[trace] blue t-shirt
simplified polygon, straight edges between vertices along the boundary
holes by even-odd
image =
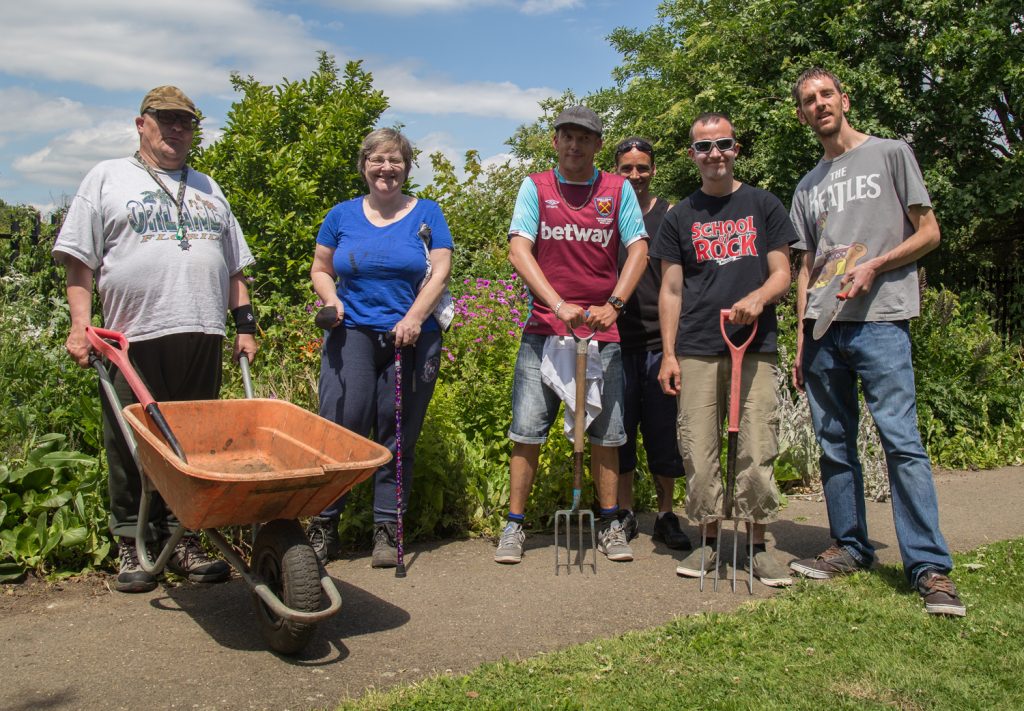
[[[439,206],[434,201],[419,199],[410,212],[396,222],[384,227],[378,227],[369,222],[363,211],[363,196],[336,205],[327,215],[319,231],[316,243],[334,249],[333,267],[338,278],[337,292],[345,311],[343,321],[344,327],[363,327],[378,331],[389,331],[404,317],[413,304],[426,271],[424,244],[418,233],[422,225],[427,225],[431,231],[430,249],[453,249],[452,236]],[[432,315],[422,325],[424,331],[440,330]]]

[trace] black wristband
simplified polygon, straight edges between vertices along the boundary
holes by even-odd
[[[246,304],[231,310],[235,325],[237,334],[256,334],[257,330],[257,322],[255,313],[251,304]]]

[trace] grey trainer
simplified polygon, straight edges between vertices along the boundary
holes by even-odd
[[[509,521],[502,533],[494,556],[494,560],[499,563],[510,564],[516,564],[521,562],[523,553],[523,545],[525,538],[525,534],[520,523]]]
[[[397,522],[381,522],[374,525],[372,558],[371,567],[376,568],[394,568],[398,565],[397,544]]]
[[[705,545],[698,547],[683,559],[676,569],[676,573],[681,576],[695,578],[700,578],[703,569],[704,575],[717,570],[718,564],[715,547],[711,545]]]
[[[784,587],[792,585],[793,581],[787,568],[766,550],[755,552],[753,559],[753,575],[765,585],[771,587]]]
[[[598,549],[607,556],[608,560],[619,562],[633,561],[633,552],[627,540],[626,533],[621,524],[618,520],[614,520],[599,534]]]

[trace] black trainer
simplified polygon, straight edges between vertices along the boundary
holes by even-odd
[[[305,533],[320,563],[324,564],[341,556],[341,545],[337,527],[337,519],[327,517],[315,516],[310,521]]]
[[[144,571],[140,564],[135,545],[135,539],[121,537],[118,542],[119,572],[115,580],[114,586],[117,591],[127,593],[135,593],[152,591],[158,584],[155,576]]]
[[[212,558],[205,552],[197,536],[191,535],[186,535],[179,541],[167,562],[167,568],[173,572],[193,582],[202,583],[218,583],[227,581],[230,577],[230,567],[225,561]]]
[[[391,568],[396,567],[398,562],[397,547],[397,522],[382,522],[375,524],[373,537],[374,543],[372,555],[372,568]]]
[[[653,540],[664,542],[669,548],[677,550],[692,550],[692,545],[686,534],[682,531],[679,519],[674,513],[670,511],[658,517],[655,522],[654,527]]]

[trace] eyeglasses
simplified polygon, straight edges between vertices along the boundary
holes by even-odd
[[[649,155],[653,158],[653,147],[648,141],[641,139],[629,139],[618,144],[615,151],[615,157],[616,159],[622,155],[634,149],[638,150]]]
[[[691,148],[697,153],[710,153],[712,149],[717,147],[720,152],[724,153],[735,149],[736,143],[736,139],[729,137],[725,137],[712,140],[701,140],[695,141],[691,144]]]
[[[373,155],[366,158],[366,163],[376,168],[383,167],[387,163],[394,167],[399,168],[404,167],[405,163],[404,159],[400,158],[396,158],[379,155]]]
[[[198,128],[200,123],[198,118],[187,113],[168,110],[151,109],[144,112],[154,116],[156,121],[163,126],[171,126],[178,125],[184,130],[194,130]]]

